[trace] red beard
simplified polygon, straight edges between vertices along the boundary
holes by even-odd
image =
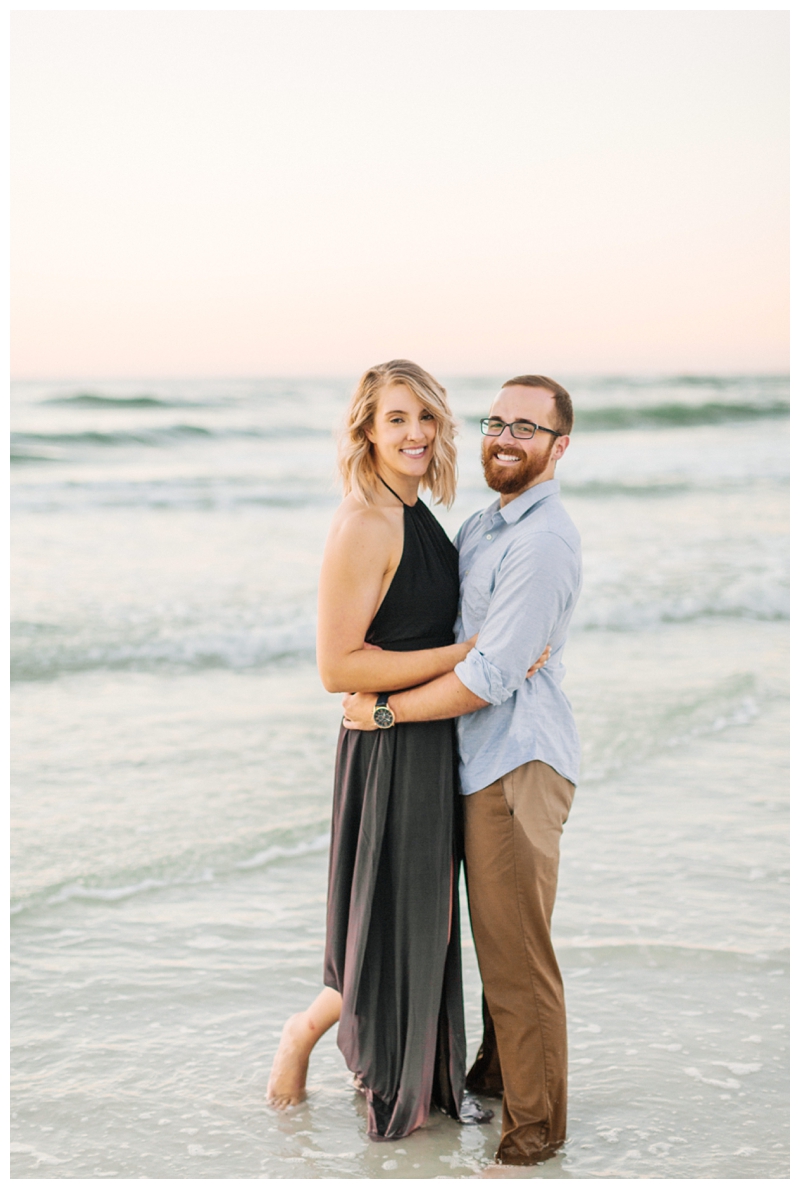
[[[502,494],[516,494],[530,486],[548,467],[552,446],[542,454],[527,455],[517,447],[485,443],[482,455],[482,463],[486,482],[490,488]],[[494,458],[497,453],[509,454],[522,458],[522,464],[512,470],[495,462]]]

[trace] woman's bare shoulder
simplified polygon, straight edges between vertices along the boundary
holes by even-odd
[[[345,498],[335,514],[331,523],[329,539],[338,543],[359,544],[369,547],[379,547],[384,544],[390,545],[402,530],[401,522],[394,510],[380,505],[367,505],[351,494]]]

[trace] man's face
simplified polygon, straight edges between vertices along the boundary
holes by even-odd
[[[566,436],[557,438],[548,433],[538,432],[531,439],[518,439],[513,437],[509,428],[505,428],[499,437],[484,437],[482,445],[482,460],[485,478],[489,487],[505,496],[513,496],[525,490],[537,482],[553,477],[556,460],[563,455],[569,440]],[[555,430],[555,405],[553,395],[546,390],[518,385],[502,389],[493,402],[490,413],[508,424],[514,421],[523,420]]]

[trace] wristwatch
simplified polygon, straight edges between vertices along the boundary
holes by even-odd
[[[388,699],[390,695],[386,694],[379,694],[375,705],[373,709],[373,720],[378,727],[382,729],[386,729],[395,726],[395,716],[393,711],[388,705]]]

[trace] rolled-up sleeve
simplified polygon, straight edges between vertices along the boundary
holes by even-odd
[[[513,544],[499,566],[487,613],[475,646],[464,661],[455,666],[455,674],[468,689],[487,703],[498,705],[508,700],[525,681],[528,669],[549,644],[554,648],[561,642],[553,638],[558,624],[575,589],[576,558],[570,546],[556,533],[544,531]]]

